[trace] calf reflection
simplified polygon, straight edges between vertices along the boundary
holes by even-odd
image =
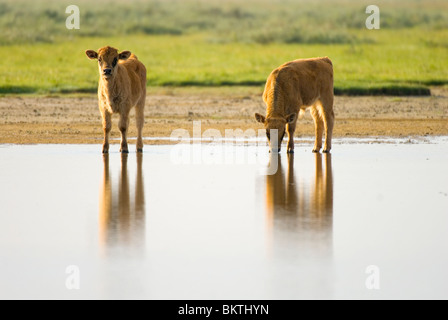
[[[271,154],[271,161],[278,160],[278,169],[276,173],[266,177],[266,204],[268,232],[273,246],[278,247],[293,246],[301,248],[303,254],[308,248],[313,255],[319,253],[326,255],[331,252],[332,242],[333,187],[331,154],[324,154],[324,160],[325,166],[323,170],[322,154],[315,154],[315,169],[314,176],[309,182],[302,178],[297,179],[294,170],[294,165],[300,165],[294,162],[294,154],[288,155],[286,173],[280,154]],[[273,160],[272,157],[279,157]]]
[[[142,171],[142,154],[137,152],[137,172],[135,181],[134,196],[134,201],[131,200],[131,191],[129,185],[129,181],[127,164],[128,160],[128,154],[121,154],[121,167],[119,179],[117,187],[112,185],[109,164],[109,154],[103,154],[104,169],[102,184],[100,194],[100,210],[99,214],[100,234],[100,240],[102,247],[108,248],[115,247],[142,247],[144,243],[145,231],[145,210],[144,185]]]

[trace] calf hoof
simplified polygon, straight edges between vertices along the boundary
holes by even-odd
[[[319,153],[320,151],[320,149],[313,149],[312,152],[315,153]]]
[[[330,153],[330,149],[325,149],[321,152],[326,153]]]
[[[289,154],[293,154],[294,153],[294,149],[288,149],[287,152]]]
[[[108,154],[108,150],[102,150],[103,155],[104,154]]]
[[[140,153],[144,152],[143,151],[143,149],[141,148],[137,148],[137,152]]]
[[[124,154],[128,154],[130,152],[127,150],[123,150],[125,149],[119,151]]]

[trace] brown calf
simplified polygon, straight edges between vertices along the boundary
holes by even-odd
[[[263,99],[267,106],[266,117],[256,113],[255,117],[257,121],[264,124],[269,142],[271,150],[274,146],[270,138],[270,130],[277,129],[278,138],[275,142],[279,152],[281,143],[285,133],[285,126],[288,133],[288,138],[287,153],[294,153],[294,144],[293,137],[299,112],[309,108],[315,124],[315,144],[312,152],[319,152],[322,146],[322,136],[325,128],[325,140],[323,152],[329,152],[331,148],[331,141],[334,122],[333,101],[333,69],[331,60],[327,57],[324,58],[298,59],[284,64],[271,72],[267,80],[263,95]]]
[[[102,153],[108,153],[109,147],[109,136],[111,128],[111,117],[113,113],[119,113],[120,117],[119,124],[119,129],[121,133],[121,143],[120,152],[124,153],[128,153],[127,136],[127,132],[129,124],[129,114],[132,107],[136,106],[136,122],[138,133],[136,148],[137,146],[137,152],[142,152],[143,148],[142,131],[144,123],[144,109],[146,94],[146,67],[129,51],[124,51],[120,53],[114,48],[107,46],[99,49],[98,52],[91,50],[87,50],[86,54],[89,59],[98,59],[100,78],[99,76],[98,92],[99,108],[101,113],[104,133],[104,139]]]

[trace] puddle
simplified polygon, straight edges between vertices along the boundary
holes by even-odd
[[[221,145],[186,146],[146,145],[143,156],[133,153],[122,156],[113,144],[110,156],[102,156],[100,145],[0,145],[0,152],[0,271],[0,298],[112,299],[135,298],[160,299],[291,299],[314,298],[403,299],[448,298],[448,165],[448,138],[441,137],[376,143],[370,139],[336,141],[331,155],[312,154],[312,143],[297,144],[295,155],[269,155],[265,146]]]

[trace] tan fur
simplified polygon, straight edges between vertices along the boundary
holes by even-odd
[[[266,118],[259,114],[255,115],[257,121],[264,124],[268,135],[272,129],[278,129],[278,138],[275,142],[278,146],[278,150],[280,150],[280,146],[285,130],[288,132],[288,144],[287,151],[292,153],[294,149],[294,144],[293,137],[298,117],[298,114],[309,107],[315,123],[315,134],[316,138],[313,152],[319,152],[322,147],[322,139],[323,131],[325,131],[325,140],[323,152],[329,152],[331,148],[331,141],[334,122],[333,102],[334,98],[333,91],[333,69],[331,60],[327,57],[322,58],[298,59],[284,64],[271,72],[266,83],[263,95],[263,99],[267,106],[266,113]],[[274,142],[269,139],[271,150]]]
[[[87,50],[86,55],[91,59],[98,59],[99,73],[98,95],[99,107],[102,116],[104,136],[103,149],[103,153],[107,153],[109,149],[109,136],[111,128],[111,117],[114,112],[120,114],[119,129],[121,133],[121,144],[120,151],[124,153],[128,153],[127,134],[129,123],[129,114],[132,107],[136,106],[136,123],[138,132],[137,143],[137,151],[142,152],[143,146],[142,133],[144,122],[144,109],[146,94],[146,69],[136,56],[128,51],[124,51],[120,53],[114,48],[108,46],[98,49],[98,53],[92,50]],[[110,70],[110,74],[105,74],[106,69]],[[114,60],[117,62],[114,66]]]

